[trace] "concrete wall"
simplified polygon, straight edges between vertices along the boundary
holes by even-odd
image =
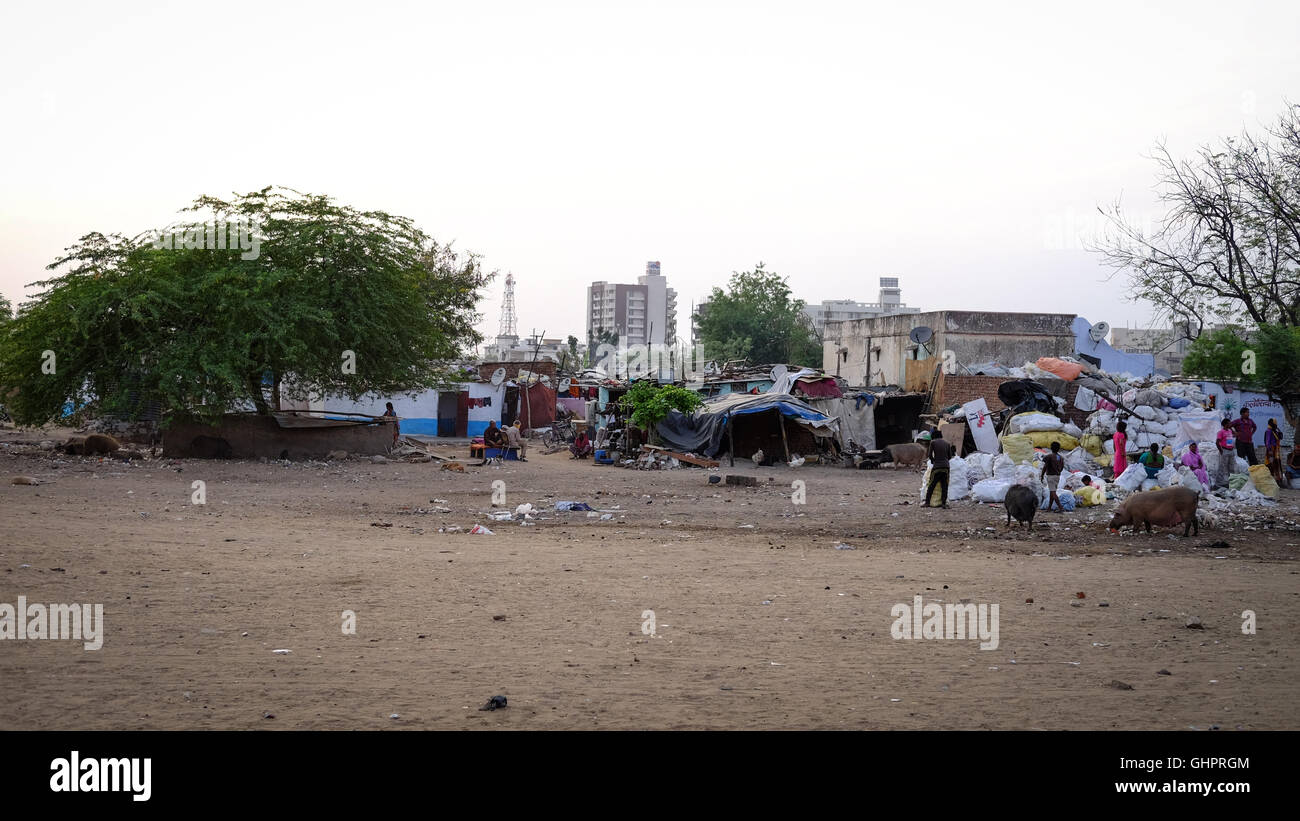
[[[352,454],[369,455],[386,453],[393,440],[392,423],[383,422],[367,425],[349,425],[325,428],[281,428],[272,418],[252,415],[232,415],[224,418],[218,427],[192,423],[178,423],[163,432],[163,454],[170,457],[187,457],[191,455],[190,446],[196,436],[207,436],[225,439],[231,446],[233,459],[266,458],[277,459],[286,450],[290,459],[323,458],[331,451],[344,450]]]
[[[414,396],[398,395],[391,398],[369,395],[354,401],[346,397],[329,397],[322,403],[313,403],[312,411],[322,406],[332,413],[358,413],[378,416],[384,414],[386,402],[391,401],[400,420],[401,433],[429,436],[438,436],[439,401],[440,391],[427,391]],[[454,396],[465,391],[471,400],[486,400],[487,404],[468,408],[467,436],[479,436],[486,429],[489,421],[494,419],[500,424],[503,415],[505,386],[493,386],[489,383],[470,382],[460,385],[448,392]],[[293,409],[284,403],[285,410]]]
[[[939,311],[918,314],[889,316],[827,324],[822,368],[829,373],[839,373],[852,385],[905,385],[907,360],[942,357],[945,351],[952,351],[959,366],[995,361],[1014,366],[1046,356],[1062,356],[1074,353],[1075,335],[1071,327],[1075,316],[1060,314],[1003,313],[962,311]],[[935,333],[925,347],[919,347],[908,338],[911,329],[926,325]],[[848,349],[847,360],[838,362],[836,352],[841,347]],[[868,367],[868,345],[872,356]]]

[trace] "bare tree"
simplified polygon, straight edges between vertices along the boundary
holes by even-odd
[[[1160,319],[1189,318],[1195,337],[1210,323],[1300,327],[1300,106],[1289,105],[1277,124],[1260,139],[1250,134],[1224,139],[1219,146],[1202,146],[1191,160],[1176,160],[1162,143],[1153,157],[1160,169],[1158,180],[1161,202],[1168,206],[1168,212],[1152,231],[1143,230],[1125,217],[1118,201],[1109,209],[1099,209],[1112,226],[1097,248],[1109,266],[1128,273],[1133,299],[1152,302]]]

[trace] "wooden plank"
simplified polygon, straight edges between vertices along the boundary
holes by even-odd
[[[708,468],[719,467],[720,463],[718,461],[659,448],[655,448],[663,455],[669,456],[677,459],[680,461]]]
[[[951,422],[941,424],[939,428],[943,438],[953,445],[956,455],[961,456],[965,456],[962,452],[966,430],[966,422]]]
[[[784,423],[784,418],[779,407],[774,408],[781,431],[785,459],[788,464],[791,460]]]

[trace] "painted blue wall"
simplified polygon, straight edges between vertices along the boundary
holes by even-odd
[[[1084,317],[1076,317],[1072,324],[1072,330],[1076,338],[1075,349],[1077,353],[1085,354],[1101,359],[1101,370],[1118,375],[1128,373],[1134,376],[1147,376],[1155,373],[1155,356],[1150,354],[1130,354],[1115,349],[1107,341],[1094,342],[1088,334],[1092,324]]]

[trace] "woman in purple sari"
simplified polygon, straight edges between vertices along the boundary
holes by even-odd
[[[1189,445],[1188,451],[1183,455],[1181,460],[1183,465],[1189,467],[1203,485],[1207,488],[1211,487],[1205,463],[1202,457],[1199,453],[1197,444],[1194,442]]]

